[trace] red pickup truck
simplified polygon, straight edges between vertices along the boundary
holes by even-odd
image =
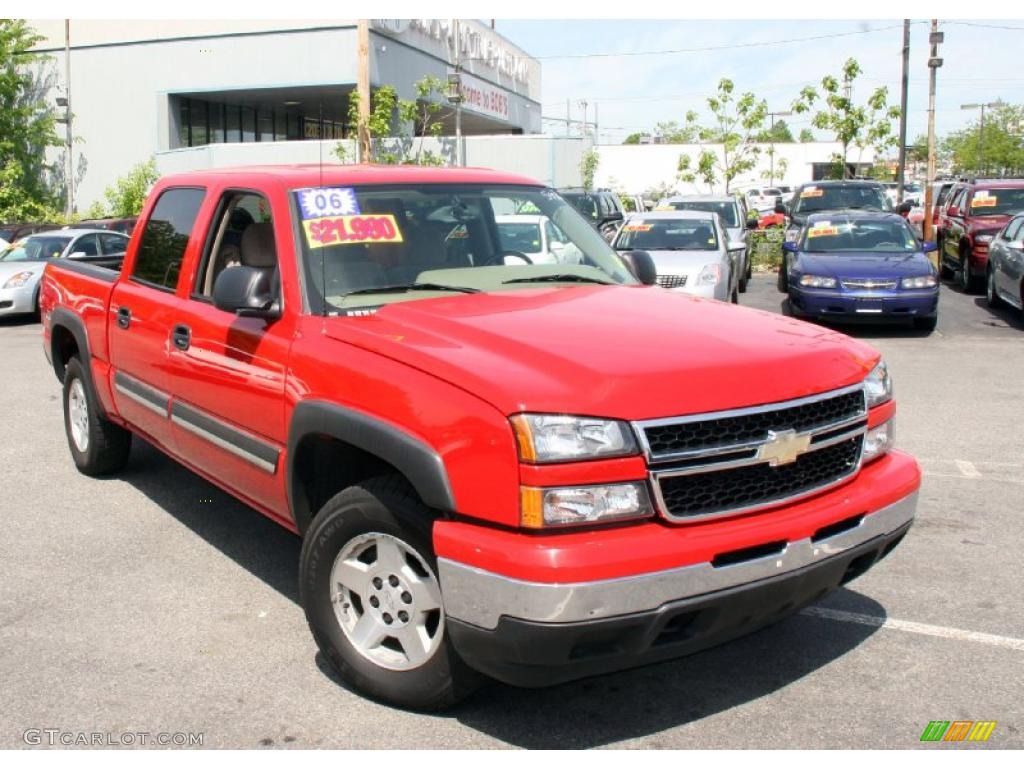
[[[895,547],[912,524],[921,474],[914,459],[892,447],[894,406],[890,377],[878,353],[863,343],[801,321],[661,290],[644,252],[619,254],[556,192],[526,178],[480,169],[288,166],[211,170],[162,178],[145,205],[120,270],[64,261],[47,265],[42,292],[45,352],[62,386],[68,446],[78,469],[93,476],[123,467],[135,434],[304,538],[299,570],[301,602],[316,642],[346,681],[370,696],[409,708],[441,708],[469,693],[484,674],[513,684],[539,686],[692,653],[776,621],[866,571]],[[539,212],[575,247],[565,262],[534,263],[529,253],[508,248],[496,219]]]

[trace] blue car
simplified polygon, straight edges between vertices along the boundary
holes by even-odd
[[[863,320],[912,322],[915,328],[930,332],[936,327],[939,285],[937,272],[927,254],[937,249],[933,242],[919,240],[903,218],[892,213],[847,211],[811,215],[796,240],[784,243],[784,262],[780,272],[779,288],[788,295],[793,316],[833,320],[842,322]]]

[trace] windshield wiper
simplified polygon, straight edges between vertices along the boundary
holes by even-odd
[[[469,287],[448,285],[427,282],[423,283],[401,284],[363,288],[348,292],[344,296],[349,296],[365,294],[398,292],[413,291],[451,291],[465,293],[480,293],[481,289]]]
[[[502,284],[524,283],[537,282],[570,282],[593,283],[605,285],[609,285],[613,283],[582,275],[567,273],[561,274],[554,274],[542,275],[505,280]]]

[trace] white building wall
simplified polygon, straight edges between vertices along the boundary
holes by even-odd
[[[696,166],[698,156],[705,150],[715,151],[722,158],[722,145],[696,144],[651,144],[647,145],[600,145],[596,147],[600,160],[595,176],[595,187],[605,187],[632,194],[637,194],[663,185],[679,193],[724,193],[725,183],[718,183],[713,190],[698,182],[693,184],[679,181],[677,168],[680,156],[687,153],[691,159],[691,167]],[[841,150],[841,146],[835,142],[777,143],[775,149],[776,174],[774,183],[793,186],[812,180],[812,167],[814,163],[827,163]],[[759,145],[761,152],[756,168],[733,179],[730,185],[731,190],[767,185],[767,180],[761,173],[769,169],[768,145]],[[869,148],[861,156],[855,148],[848,154],[848,162],[872,163],[874,154]],[[785,159],[787,166],[785,174],[780,177],[778,173],[780,159]]]

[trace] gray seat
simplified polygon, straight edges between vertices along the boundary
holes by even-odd
[[[250,224],[242,234],[240,246],[240,259],[243,266],[258,269],[266,274],[273,294],[277,294],[279,287],[279,276],[273,225],[268,222]]]

